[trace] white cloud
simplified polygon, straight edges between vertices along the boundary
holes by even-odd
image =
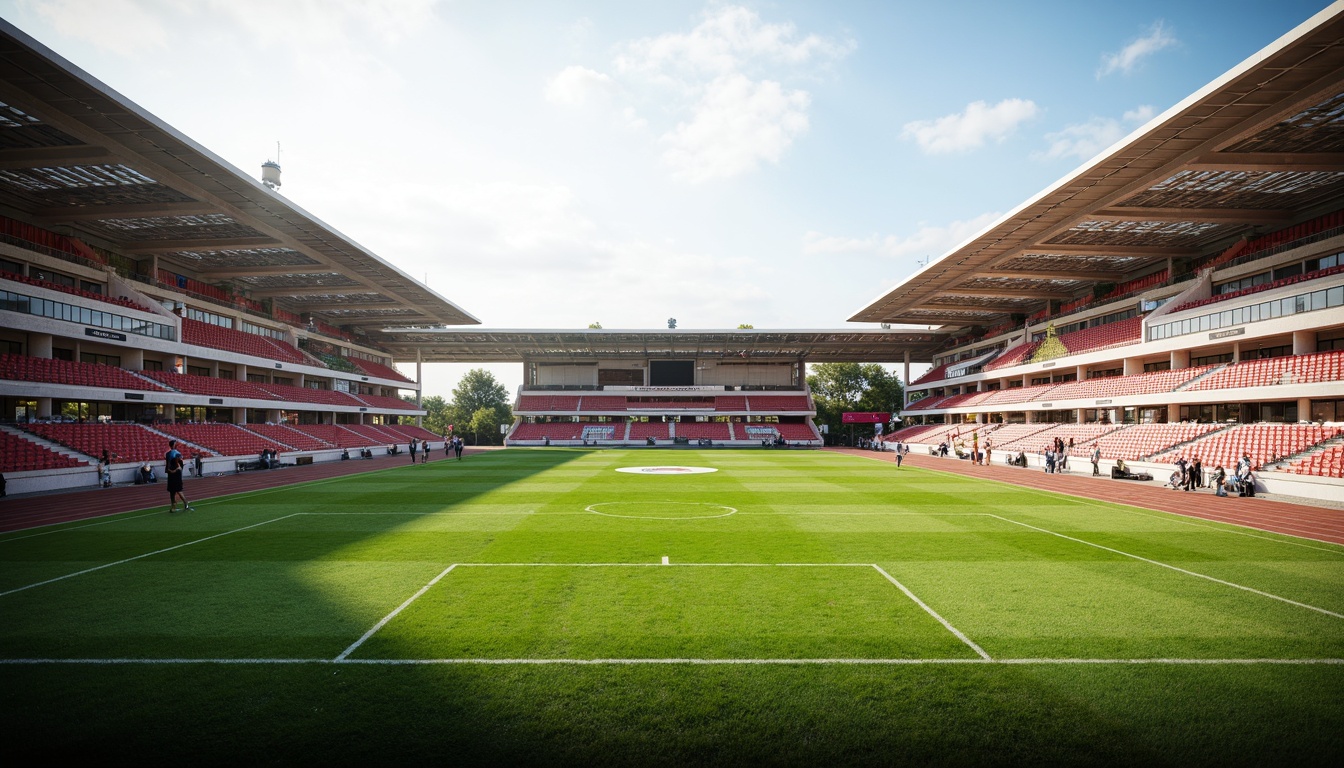
[[[703,22],[688,33],[674,33],[631,41],[615,62],[622,71],[664,72],[669,69],[718,74],[727,74],[765,62],[801,64],[817,59],[834,60],[846,55],[856,47],[853,40],[835,40],[812,34],[800,37],[792,23],[764,23],[756,12],[742,7],[729,6],[706,12]]]
[[[681,123],[660,139],[667,147],[663,157],[677,178],[696,183],[716,178],[729,178],[753,169],[763,161],[776,163],[795,137],[807,132],[809,95],[802,91],[786,92],[779,83],[771,81],[754,82],[740,74],[722,76],[708,85],[690,121]]]
[[[131,0],[34,0],[25,4],[46,21],[60,34],[90,43],[100,49],[131,58],[137,58],[167,47],[168,33],[159,13],[151,6]]]
[[[817,232],[809,232],[804,235],[803,253],[807,255],[846,254],[868,254],[898,258],[925,256],[937,258],[980,232],[1000,216],[998,212],[989,212],[968,220],[953,221],[944,226],[921,225],[914,233],[904,237],[895,235],[879,236],[875,234],[862,238],[828,236]]]
[[[610,77],[594,70],[580,66],[569,66],[553,77],[546,90],[546,98],[549,102],[565,106],[582,106],[592,97],[603,96],[610,92],[614,84]]]
[[[913,121],[903,126],[902,138],[915,140],[925,154],[960,152],[982,147],[987,141],[1002,141],[1022,123],[1035,117],[1039,110],[1033,101],[1020,99],[1006,99],[990,107],[983,100],[969,103],[964,112],[948,115],[932,120]]]
[[[599,86],[645,107],[637,111],[627,104],[619,108],[620,123],[639,129],[648,128],[648,120],[663,120],[653,128],[664,161],[674,178],[691,183],[734,177],[751,171],[766,163],[778,163],[795,140],[809,130],[810,93],[789,83],[794,80],[816,80],[821,71],[856,48],[854,41],[800,33],[793,24],[766,22],[753,10],[734,5],[707,10],[692,30],[637,39],[618,46],[610,79],[592,69],[569,67],[554,78],[546,94],[549,101],[579,105]]]
[[[1150,29],[1148,33],[1131,42],[1118,52],[1102,55],[1102,64],[1096,75],[1098,79],[1118,71],[1124,74],[1130,74],[1142,60],[1166,48],[1177,45],[1179,41],[1166,27],[1163,21],[1159,20]]]
[[[1156,112],[1152,106],[1144,105],[1125,112],[1121,119],[1094,117],[1086,122],[1068,125],[1060,131],[1046,134],[1045,138],[1049,144],[1048,149],[1034,156],[1048,159],[1055,159],[1072,157],[1082,160],[1090,159],[1120,140],[1135,128],[1151,119]]]

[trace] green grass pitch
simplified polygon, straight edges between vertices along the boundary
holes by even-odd
[[[0,698],[8,753],[38,761],[95,756],[99,762],[295,763],[908,764],[1340,764],[1344,753],[1344,547],[831,453],[771,451],[588,451],[557,449],[502,451],[200,502],[197,512],[168,516],[162,508],[0,536]],[[713,473],[631,474],[618,468],[664,465],[713,468]]]

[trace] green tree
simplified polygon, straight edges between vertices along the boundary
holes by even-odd
[[[823,363],[811,367],[807,380],[817,407],[816,424],[827,424],[832,440],[848,437],[848,428],[842,426],[842,414],[847,411],[874,412],[891,412],[894,416],[900,413],[903,394],[903,386],[897,375],[878,364],[838,363]]]
[[[594,321],[588,325],[588,329],[602,329],[603,327],[600,322]]]
[[[738,329],[755,329],[753,324],[742,323],[737,326]]]
[[[456,432],[470,432],[475,436],[476,444],[500,444],[503,438],[498,432],[498,424],[511,422],[513,418],[507,390],[485,369],[472,369],[466,373],[452,392],[453,400],[447,408],[447,423],[454,424]],[[484,420],[477,423],[482,410],[488,414],[483,419],[493,419],[493,427],[487,428]]]
[[[448,425],[452,424],[449,403],[441,396],[435,395],[423,399],[422,406],[427,412],[423,423],[425,428],[440,435],[446,434],[448,430]]]

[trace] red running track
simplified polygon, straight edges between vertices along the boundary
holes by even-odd
[[[160,507],[166,508],[168,503],[166,484],[118,486],[106,489],[100,488],[0,499],[0,533],[59,523],[100,517],[130,511]],[[255,471],[187,479],[184,484],[186,497],[193,503],[222,496],[409,465],[410,457],[402,453],[391,457],[385,454],[374,458],[328,462],[269,471]],[[464,452],[465,457],[491,448],[469,447]],[[430,455],[431,463],[447,460],[440,451]]]
[[[911,466],[1004,482],[1023,487],[1053,491],[1079,497],[1100,500],[1338,544],[1344,544],[1344,511],[1320,506],[1275,501],[1263,498],[1218,497],[1208,490],[1192,492],[1177,491],[1161,486],[1090,476],[1091,466],[1084,460],[1071,458],[1072,473],[1048,474],[1037,468],[1023,468],[1000,465],[978,466],[968,461],[910,453],[903,462]],[[830,450],[894,464],[894,454],[852,449],[836,448]]]

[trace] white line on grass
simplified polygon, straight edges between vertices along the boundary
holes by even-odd
[[[1278,536],[1326,544],[1330,543],[1307,536],[1268,530],[1241,523],[1203,518],[1190,519],[1186,516],[1119,502],[1111,502],[1072,495],[1065,492],[1034,488],[991,478],[968,477],[949,470],[925,468],[929,472],[963,479],[995,484],[1012,488],[1023,492],[1048,498],[1064,498],[1079,504],[1110,510],[1118,510],[1193,526],[1225,534],[1246,536],[1276,543],[1344,555],[1344,550],[1310,545],[1296,541],[1289,541],[1239,530],[1228,530],[1216,526],[1220,525],[1274,534]],[[1210,525],[1202,524],[1196,520],[1214,524]]]
[[[293,513],[284,516],[238,528],[158,550],[90,568],[5,591],[0,593],[0,597],[74,577],[164,553],[224,536],[265,525],[295,516]]]
[[[871,563],[674,563],[652,563],[646,562],[624,563],[615,562],[603,563],[520,563],[516,562],[500,563],[458,563],[455,567],[505,567],[509,568],[528,567],[582,568],[587,567],[632,567],[637,568],[667,565],[671,567],[750,567],[755,568],[792,567],[806,567],[829,568],[834,567],[851,568],[866,568],[873,567]]]
[[[899,581],[877,564],[870,565],[912,600],[982,658],[987,661],[992,658],[980,647],[924,602]]]
[[[288,485],[224,495],[210,498],[196,502],[196,506],[206,506],[298,488],[309,488],[355,477],[350,475],[300,482]],[[0,537],[0,544],[45,535],[140,518],[160,514],[156,512],[114,519],[76,526],[70,526],[19,537],[7,538]],[[402,467],[390,467],[356,475],[362,477],[393,471]],[[67,525],[69,521],[63,521],[34,526],[28,530]],[[106,514],[105,518],[126,513],[123,512]],[[343,513],[307,513],[311,514],[345,514]],[[155,510],[163,505],[155,505]]]
[[[1056,532],[1043,528],[996,515],[990,515],[1007,522],[1061,538],[1110,552],[1206,580],[1321,613],[1335,618],[1344,619],[1344,614],[1339,613],[1253,588],[1137,555]]]
[[[408,599],[381,620],[333,660],[338,662],[343,661],[352,653],[402,611],[436,584],[445,576],[456,568],[458,564],[451,564]]]
[[[800,658],[717,659],[695,658],[609,658],[587,659],[543,658],[354,659],[304,658],[128,658],[93,659],[82,658],[18,658],[0,660],[0,666],[67,665],[325,665],[341,664],[399,666],[406,665],[765,665],[952,665],[961,664],[984,665],[1082,665],[1344,665],[1344,658],[1275,659],[1271,658],[1223,659],[1171,658],[1092,659],[1086,658],[1024,658],[1002,659],[974,658],[919,658],[897,659],[873,658]]]

